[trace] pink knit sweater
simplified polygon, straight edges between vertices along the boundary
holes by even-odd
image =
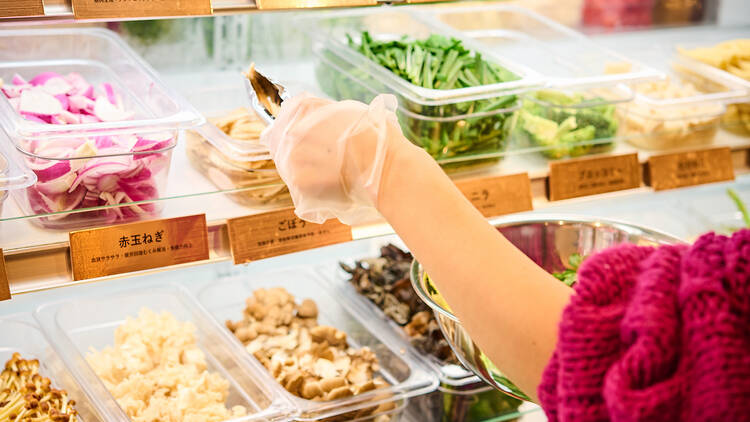
[[[750,230],[741,230],[730,238],[709,233],[703,236],[692,246],[667,246],[656,248],[623,245],[596,254],[587,259],[579,272],[576,293],[563,314],[556,351],[545,372],[539,390],[540,401],[550,421],[750,421]]]

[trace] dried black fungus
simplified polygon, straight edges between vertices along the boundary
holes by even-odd
[[[444,363],[458,363],[456,358],[442,334],[431,310],[425,303],[421,301],[413,289],[409,278],[411,264],[413,259],[411,254],[402,250],[394,245],[390,244],[381,248],[379,257],[357,261],[353,267],[342,263],[341,268],[351,275],[350,282],[358,292],[376,304],[384,313],[405,330],[412,343],[420,352],[432,355]]]

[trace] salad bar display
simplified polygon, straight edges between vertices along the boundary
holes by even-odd
[[[67,421],[267,421],[446,422],[521,421],[544,417],[541,411],[476,345],[412,254],[378,222],[351,228],[352,242],[306,251],[303,242],[326,235],[327,226],[315,226],[282,209],[295,205],[262,137],[269,121],[257,115],[240,70],[252,63],[290,95],[306,92],[336,100],[370,101],[381,92],[394,95],[399,103],[395,113],[405,137],[435,159],[474,204],[508,200],[500,178],[507,174],[524,176],[535,208],[557,207],[561,214],[525,214],[491,220],[506,238],[567,286],[575,286],[578,270],[591,253],[621,242],[655,245],[681,241],[658,231],[657,213],[667,214],[692,231],[679,237],[693,240],[695,231],[729,233],[750,225],[747,202],[750,141],[750,46],[746,25],[711,38],[685,28],[629,34],[583,34],[527,9],[507,4],[383,7],[271,16],[262,25],[284,23],[284,43],[298,42],[294,49],[244,38],[229,46],[232,37],[248,37],[245,21],[227,19],[215,27],[213,17],[52,27],[0,29],[0,299],[12,294],[0,307],[0,422]],[[618,154],[648,168],[653,159],[680,155],[679,171],[698,173],[704,163],[691,155],[704,148],[729,156],[737,182],[656,193],[647,187],[603,199],[600,195],[555,202],[541,192],[550,184],[552,161],[565,160],[586,183],[615,183],[618,169],[594,167]],[[134,275],[119,275],[98,283],[73,278],[70,232],[114,226],[119,242],[83,245],[101,251],[90,263],[104,267],[168,249],[189,255],[191,246],[178,229],[168,239],[148,225],[189,215],[205,218],[206,259],[168,269],[159,267]],[[208,61],[202,51],[158,60],[180,36],[180,26],[217,29],[184,37],[221,49]],[[239,266],[223,262],[251,242],[259,248],[305,251]],[[228,229],[241,218],[251,232],[244,240]],[[637,37],[636,48],[619,50],[620,38]],[[157,71],[134,51],[129,42],[160,66]],[[630,219],[643,217],[638,226],[601,217]],[[648,197],[657,206],[627,207]],[[248,42],[265,47],[249,58]],[[400,176],[430,186],[415,173]],[[579,2],[587,21],[591,2]]]

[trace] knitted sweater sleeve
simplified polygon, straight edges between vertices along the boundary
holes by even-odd
[[[550,421],[750,421],[750,230],[741,230],[730,238],[709,233],[703,236],[692,246],[666,246],[655,248],[624,245],[603,251],[588,258],[579,272],[575,293],[563,314],[556,350],[544,373],[539,389],[540,401]]]

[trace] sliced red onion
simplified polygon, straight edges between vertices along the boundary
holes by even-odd
[[[68,97],[69,107],[71,112],[75,113],[79,113],[85,111],[91,114],[94,110],[94,101],[87,97],[82,95],[74,95]]]
[[[68,192],[72,184],[76,178],[75,174],[71,172],[48,182],[37,182],[35,186],[38,191],[48,196],[58,195],[65,196],[67,195],[62,195]]]
[[[47,71],[49,72],[44,72],[39,74],[30,80],[29,83],[35,86],[43,85],[49,80],[53,78],[62,78],[62,76],[55,72]]]
[[[7,98],[15,98],[20,97],[22,92],[25,90],[29,89],[33,86],[29,84],[17,85],[4,85],[0,88]]]
[[[46,182],[55,179],[59,178],[71,171],[71,166],[69,160],[45,160],[48,164],[48,166],[44,168],[40,168],[34,169],[36,175],[39,182]]]
[[[22,113],[26,113],[44,116],[49,116],[62,113],[63,109],[61,103],[53,96],[46,92],[38,88],[33,88],[22,91],[20,98],[19,111]]]
[[[80,114],[79,116],[82,124],[91,123],[97,123],[101,121],[93,115],[88,115]]]
[[[115,94],[115,92],[111,84],[104,82],[106,83],[102,83],[102,87],[109,102],[113,105],[117,106],[118,103]]]
[[[54,96],[68,94],[73,90],[73,86],[66,81],[63,77],[53,77],[44,82],[42,87],[45,91]]]
[[[69,103],[68,96],[63,94],[59,94],[54,96],[61,104],[64,110],[62,111],[67,111],[69,108]]]
[[[107,174],[100,177],[97,181],[96,186],[97,190],[103,192],[108,191],[112,191],[116,190],[118,186],[119,176],[112,174]]]
[[[88,85],[87,89],[84,90],[81,95],[82,95],[92,100],[96,99],[95,98],[95,93],[94,88],[92,85]]]
[[[108,174],[118,174],[128,170],[128,164],[114,161],[99,161],[91,165],[86,166],[78,172],[78,176],[72,184],[71,189],[77,188],[80,183],[83,183],[89,185],[95,184],[96,179]],[[98,159],[93,159],[90,161],[95,161]],[[111,159],[116,157],[107,157]]]
[[[47,124],[51,124],[50,117],[51,116],[43,116],[30,113],[21,112],[20,114],[27,120],[39,123]]]
[[[16,74],[15,74],[12,79],[12,84],[17,85],[28,85],[29,83],[23,78],[20,75]]]
[[[60,115],[56,116],[65,124],[77,124],[81,123],[80,115],[72,113],[68,111],[63,111]]]
[[[104,97],[100,97],[96,99],[94,109],[94,115],[104,122],[128,120],[132,116],[132,113],[130,113],[118,108],[112,104]]]
[[[111,147],[115,145],[112,139],[112,137],[108,136],[99,136],[94,138],[95,140],[95,146],[99,149]]]

